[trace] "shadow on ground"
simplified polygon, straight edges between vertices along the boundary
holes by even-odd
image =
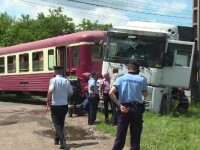
[[[45,98],[35,98],[29,95],[19,96],[18,96],[14,94],[0,94],[0,102],[6,102],[21,103],[26,104],[41,105],[46,105],[46,101]]]

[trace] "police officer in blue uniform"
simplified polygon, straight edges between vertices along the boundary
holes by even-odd
[[[128,128],[129,124],[130,126],[130,133],[131,141],[130,139],[131,145],[131,150],[139,150],[140,148],[140,142],[142,130],[143,120],[144,105],[143,101],[142,96],[146,97],[148,95],[147,90],[147,82],[145,78],[139,75],[139,63],[135,60],[130,60],[127,67],[128,69],[128,73],[121,76],[117,78],[112,87],[109,93],[111,98],[119,107],[121,112],[120,114],[119,121],[117,129],[117,133],[115,141],[113,148],[113,150],[122,150],[125,144],[126,136]],[[119,98],[116,97],[115,94],[118,90],[119,94]]]
[[[98,108],[99,97],[98,93],[97,80],[97,74],[94,72],[93,71],[90,75],[90,79],[88,81],[88,101],[89,105],[88,114],[88,123],[89,125],[93,125],[96,119],[97,112]]]
[[[55,77],[50,80],[49,88],[47,96],[47,104],[51,109],[51,114],[52,120],[54,124],[55,130],[56,131],[54,144],[57,145],[58,145],[60,141],[60,145],[61,143],[60,149],[65,149],[65,150],[69,149],[69,148],[66,143],[64,134],[63,129],[64,127],[65,117],[67,113],[68,109],[68,97],[70,97],[73,93],[72,87],[70,83],[67,79],[62,76],[63,69],[64,68],[60,66],[56,66],[54,67]]]

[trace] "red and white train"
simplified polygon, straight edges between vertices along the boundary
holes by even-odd
[[[106,41],[106,32],[102,31],[84,31],[82,32],[74,33],[42,40],[32,42],[4,48],[0,48],[0,91],[7,93],[15,93],[26,92],[42,94],[46,94],[48,89],[49,81],[53,76],[53,66],[59,65],[64,67],[64,75],[66,75],[68,71],[73,68],[77,68],[77,75],[81,78],[84,73],[94,71],[101,73],[102,65],[102,61],[103,57],[100,46],[96,44],[95,45],[96,41]],[[83,79],[83,87],[88,83]]]

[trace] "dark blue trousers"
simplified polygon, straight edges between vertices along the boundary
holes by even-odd
[[[105,121],[108,121],[109,117],[109,103],[112,110],[111,100],[109,94],[104,94],[106,93],[103,94],[104,98],[104,109]]]
[[[118,124],[119,116],[120,112],[119,114],[119,108],[114,101],[111,100],[112,110],[112,121],[110,122],[114,125],[117,125]]]
[[[99,96],[97,94],[93,97],[92,96],[88,96],[89,107],[88,112],[88,124],[92,125],[94,122],[95,122],[98,108]]]
[[[118,109],[120,109],[117,105],[113,100],[111,100],[112,110],[112,119],[111,123],[114,125],[117,125],[118,123],[120,112],[120,110]],[[115,93],[115,94],[118,99],[118,93],[119,92]]]
[[[61,106],[51,106],[51,113],[52,121],[53,121],[56,133],[55,134],[55,140],[59,140],[61,143],[65,142],[65,138],[63,130],[64,126],[65,118],[66,115],[68,110],[68,106],[67,105],[63,105]]]
[[[138,106],[136,107],[128,107],[128,109],[129,109],[127,113],[120,113],[120,115],[117,130],[117,134],[113,148],[113,150],[122,150],[125,144],[127,131],[130,124],[130,135],[131,141],[130,139],[131,145],[131,150],[140,150],[140,142],[142,130],[143,120],[143,110],[142,106]]]

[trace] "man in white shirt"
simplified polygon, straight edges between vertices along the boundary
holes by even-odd
[[[65,117],[67,113],[68,109],[68,99],[73,93],[72,87],[70,83],[67,79],[62,76],[63,69],[64,68],[60,66],[56,66],[55,65],[54,70],[56,76],[50,80],[49,88],[47,98],[47,103],[48,105],[51,109],[51,114],[52,120],[54,124],[55,130],[56,131],[54,144],[57,145],[58,145],[60,141],[60,145],[61,143],[60,149],[68,149],[68,147],[66,143],[64,134],[63,129],[64,127]]]

